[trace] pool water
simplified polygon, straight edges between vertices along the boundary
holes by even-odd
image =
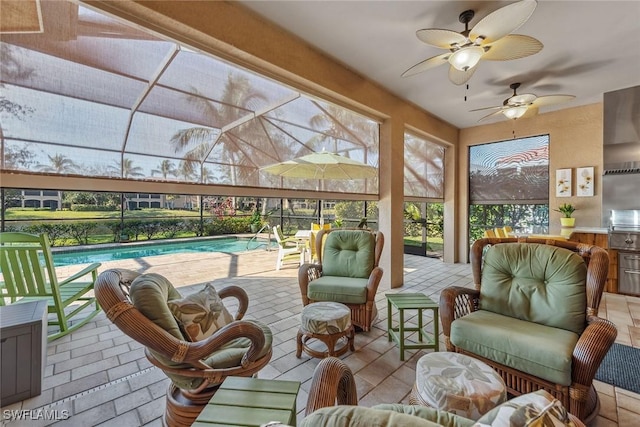
[[[168,243],[153,243],[137,245],[124,245],[99,249],[92,249],[58,252],[54,252],[53,257],[55,266],[61,266],[137,258],[151,256],[181,253],[221,252],[228,253],[247,252],[247,250],[264,249],[267,241],[262,240],[258,241],[246,239],[232,238],[217,238],[219,239],[198,240]]]

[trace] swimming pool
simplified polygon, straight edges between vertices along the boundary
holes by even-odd
[[[137,258],[160,255],[182,253],[222,252],[229,253],[245,252],[249,250],[262,249],[266,248],[267,242],[262,239],[258,241],[254,240],[233,237],[229,238],[202,239],[177,242],[155,242],[142,244],[120,245],[107,248],[55,251],[53,257],[55,266],[61,266]]]

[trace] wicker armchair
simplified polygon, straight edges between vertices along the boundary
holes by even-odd
[[[475,288],[451,287],[443,290],[440,299],[440,313],[447,350],[467,354],[483,361],[493,367],[503,378],[510,394],[518,395],[540,389],[544,389],[560,400],[567,409],[587,424],[599,411],[598,396],[592,384],[596,371],[618,334],[614,324],[596,316],[607,276],[609,262],[607,252],[599,247],[568,241],[527,238],[484,238],[475,241],[470,252]],[[535,370],[524,354],[517,355],[509,354],[507,349],[527,348],[529,352],[538,351],[546,357],[563,344],[546,333],[568,334],[575,344],[567,344],[565,358],[568,368],[564,373],[567,384],[557,383],[525,371]],[[545,331],[546,323],[566,315],[571,310],[576,310],[572,317],[580,329],[574,333],[567,325],[558,325]],[[504,349],[496,350],[481,342],[482,337],[465,337],[474,333],[474,327],[478,333],[495,339]],[[550,283],[574,267],[582,272],[578,281],[573,275],[561,282]],[[515,258],[496,259],[496,254],[507,253],[509,247],[516,249]],[[566,298],[561,288],[569,282],[576,292]],[[515,311],[506,300],[518,299],[521,306]],[[517,325],[524,325],[524,335],[516,336]],[[548,311],[532,321],[542,305]],[[499,313],[502,308],[513,311],[509,317]],[[518,356],[523,356],[518,369],[513,366]],[[538,277],[529,273],[541,269],[544,276]],[[483,325],[481,314],[494,323]],[[539,335],[526,336],[529,330],[536,330]],[[537,257],[542,253],[548,253],[548,257]],[[579,254],[584,262],[574,255]]]
[[[375,296],[384,271],[378,266],[384,243],[383,233],[365,229],[323,229],[318,232],[315,240],[318,262],[313,264],[304,264],[299,268],[298,278],[303,305],[321,301],[330,301],[343,303],[351,309],[351,320],[354,326],[368,332],[376,315]]]
[[[95,285],[95,293],[107,316],[115,325],[127,335],[145,346],[145,354],[150,361],[172,379],[167,392],[167,403],[164,424],[168,426],[190,426],[198,415],[227,376],[252,376],[269,363],[272,354],[271,345],[271,335],[266,326],[261,327],[255,322],[241,320],[248,306],[248,297],[245,291],[239,287],[229,286],[217,292],[221,299],[232,297],[238,300],[238,308],[231,323],[219,329],[203,341],[189,342],[164,329],[144,315],[129,299],[129,286],[139,274],[131,270],[113,269],[104,272],[99,275]],[[229,347],[240,342],[239,337],[248,342],[246,351],[237,365],[231,366],[226,362],[217,368],[213,368],[206,363],[212,363],[212,357],[223,346]],[[184,383],[195,385],[193,388],[185,388]]]

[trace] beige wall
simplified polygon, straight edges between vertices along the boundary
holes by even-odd
[[[512,121],[501,121],[496,123],[464,129],[460,131],[458,174],[460,186],[457,196],[458,210],[457,219],[460,226],[460,232],[458,236],[460,260],[467,259],[468,245],[467,239],[468,191],[468,147],[472,145],[511,139],[546,134],[550,135],[549,166],[550,175],[549,192],[550,216],[550,233],[560,233],[559,219],[561,214],[552,210],[562,203],[572,203],[577,209],[574,215],[577,227],[601,227],[603,144],[603,107],[600,103],[536,115],[531,118]],[[576,186],[575,167],[595,166],[595,184],[593,197],[576,197]],[[555,198],[555,170],[572,167],[573,173],[572,198]]]

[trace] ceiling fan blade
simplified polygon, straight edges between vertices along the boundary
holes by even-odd
[[[482,46],[489,49],[484,54],[482,58],[488,60],[494,60],[501,61],[518,59],[532,55],[539,52],[543,48],[543,44],[535,38],[529,36],[516,34],[512,34],[506,36],[495,42],[488,45]]]
[[[423,42],[430,45],[445,49],[450,49],[452,45],[456,44],[463,45],[466,41],[466,37],[457,32],[445,29],[421,29],[416,32],[416,36]]]
[[[533,106],[538,107],[553,105],[570,101],[576,98],[572,95],[549,95],[547,96],[543,96],[539,97],[533,102]]]
[[[494,110],[492,109],[498,110],[504,108],[501,106],[496,106],[492,107],[486,107],[475,109],[469,110],[469,112],[481,111],[490,110]]]
[[[493,112],[490,114],[483,117],[478,120],[478,122],[482,121],[491,117],[496,116],[502,113],[502,108],[501,108],[497,111]]]
[[[529,118],[537,115],[538,113],[538,108],[532,105],[529,105],[525,113],[520,117],[523,118]]]
[[[479,36],[484,38],[482,45],[492,43],[514,31],[527,21],[534,11],[537,5],[537,1],[533,0],[523,0],[503,7],[491,13],[479,21],[471,30],[468,38],[474,42]]]
[[[472,76],[477,68],[477,65],[465,71],[458,70],[452,66],[449,67],[449,78],[451,82],[457,85],[461,85],[466,83]]]
[[[432,57],[418,63],[407,70],[402,74],[402,77],[408,77],[423,72],[440,65],[447,63],[448,57],[450,56],[450,52],[448,52],[443,54]]]

